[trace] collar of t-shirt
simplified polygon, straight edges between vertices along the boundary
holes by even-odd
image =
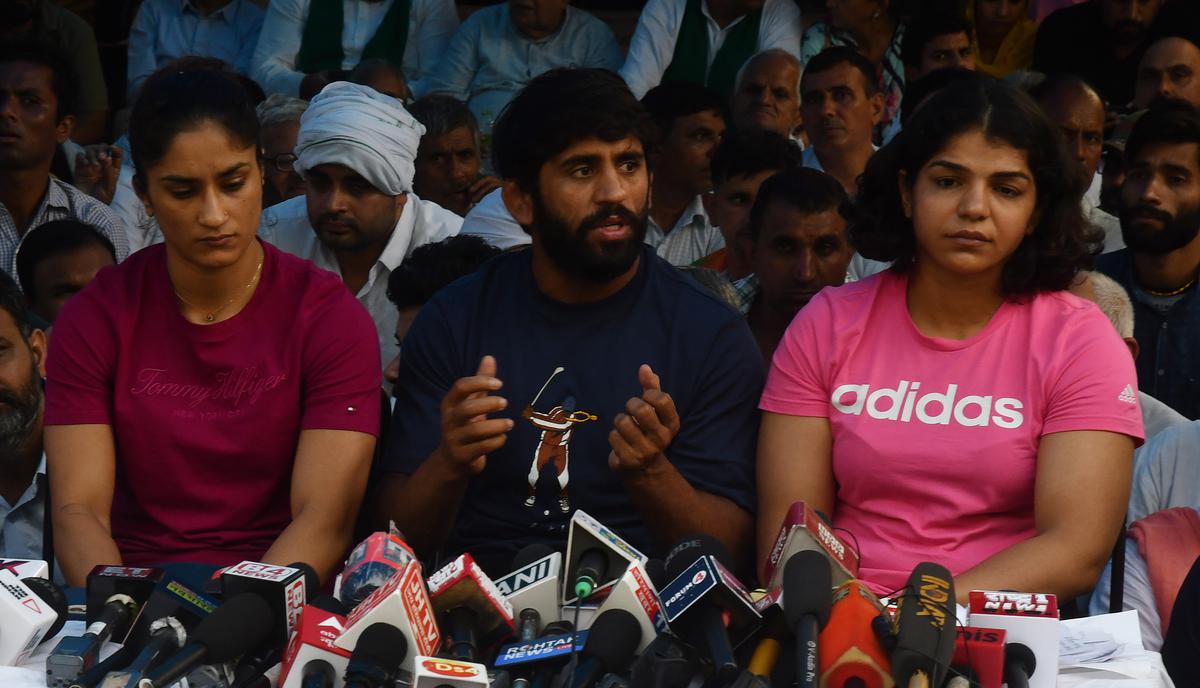
[[[549,321],[558,324],[566,325],[584,323],[593,328],[611,318],[618,319],[626,317],[632,304],[639,296],[648,283],[651,262],[659,259],[651,247],[642,245],[639,264],[636,273],[629,283],[614,294],[599,301],[582,304],[569,304],[554,299],[542,291],[537,285],[532,272],[532,251],[520,251],[522,261],[521,278],[524,287],[533,294],[532,302],[539,313]]]

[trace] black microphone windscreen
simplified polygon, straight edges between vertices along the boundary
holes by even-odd
[[[604,612],[595,619],[590,627],[589,634],[582,651],[583,655],[597,658],[608,671],[623,671],[631,661],[640,643],[642,633],[640,624],[630,612],[615,607]]]
[[[830,563],[823,554],[812,550],[805,550],[793,554],[785,564],[783,580],[783,601],[784,613],[788,626],[795,629],[803,616],[813,616],[817,618],[819,627],[823,628],[829,620],[832,604],[832,587]]]
[[[915,567],[908,580],[904,594],[900,599],[897,620],[896,646],[892,654],[894,676],[898,684],[906,684],[914,672],[921,671],[929,675],[935,684],[940,683],[953,657],[956,631],[955,596],[952,576],[944,566],[930,562],[922,562]]]
[[[55,637],[67,621],[68,609],[68,601],[62,589],[50,580],[39,577],[26,577],[20,581],[56,612],[57,618],[53,625],[49,628],[44,636],[44,640]]]
[[[1026,645],[1021,643],[1006,643],[1004,648],[1005,652],[1005,663],[1007,667],[1021,668],[1027,676],[1032,676],[1036,669],[1036,657],[1032,650]]]
[[[208,650],[205,661],[209,663],[217,663],[229,661],[261,644],[274,629],[274,614],[269,604],[261,597],[252,593],[243,593],[233,597],[219,606],[208,616],[201,620],[191,634],[190,642],[205,646]]]
[[[389,673],[394,673],[407,656],[407,642],[405,636],[395,625],[379,622],[368,626],[359,637],[351,656],[351,661],[365,662],[387,668]]]
[[[312,606],[325,611],[345,616],[349,612],[349,608],[346,604],[334,597],[322,594],[314,597],[309,603]]]
[[[319,575],[312,566],[304,562],[296,562],[288,565],[289,568],[293,568],[301,570],[304,576],[306,601],[311,600],[320,592],[321,586]]]
[[[517,571],[541,559],[554,553],[554,549],[543,543],[534,543],[524,547],[516,553],[512,561],[511,571]]]
[[[646,562],[644,568],[648,578],[656,590],[660,590],[668,581],[666,577],[665,564],[663,560],[659,559],[651,559]]]
[[[665,570],[668,578],[673,580],[702,556],[712,555],[726,568],[730,570],[732,559],[728,551],[720,541],[708,535],[695,535],[684,539],[674,546],[666,557]]]

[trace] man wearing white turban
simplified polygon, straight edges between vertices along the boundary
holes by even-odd
[[[314,98],[301,118],[294,166],[305,182],[306,194],[265,209],[258,234],[284,251],[312,261],[318,266],[336,273],[373,316],[379,338],[382,370],[399,352],[394,339],[397,311],[386,295],[389,275],[416,247],[458,234],[462,221],[457,215],[411,193],[415,158],[424,128],[395,99],[358,84],[335,81]]]

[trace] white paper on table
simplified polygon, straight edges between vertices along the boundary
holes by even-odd
[[[1057,684],[1059,688],[1175,688],[1166,672],[1158,653],[1147,651],[1143,648],[1137,612],[1131,609],[1123,612],[1062,621],[1063,634],[1084,639],[1107,638],[1121,647],[1110,660],[1102,662],[1078,662],[1060,665],[1060,674]]]

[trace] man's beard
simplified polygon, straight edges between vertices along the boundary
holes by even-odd
[[[20,447],[28,438],[37,420],[42,404],[43,394],[36,365],[31,368],[26,388],[18,390],[0,387],[0,401],[7,405],[7,409],[0,413],[0,451],[11,451]]]
[[[1200,208],[1186,208],[1177,217],[1155,207],[1141,204],[1122,210],[1120,219],[1123,239],[1127,247],[1134,253],[1157,255],[1165,255],[1186,246],[1200,234]],[[1162,224],[1161,228],[1156,230],[1147,230],[1133,226],[1133,222],[1142,217],[1149,217],[1159,220]]]
[[[647,230],[647,214],[645,209],[639,216],[620,204],[606,204],[580,222],[579,226],[572,230],[564,219],[550,211],[543,203],[540,192],[534,191],[533,199],[538,240],[548,256],[559,268],[598,284],[604,284],[627,272],[640,255]],[[605,242],[597,247],[588,242],[589,234],[608,219],[615,216],[628,223],[632,230],[630,238],[620,242]]]

